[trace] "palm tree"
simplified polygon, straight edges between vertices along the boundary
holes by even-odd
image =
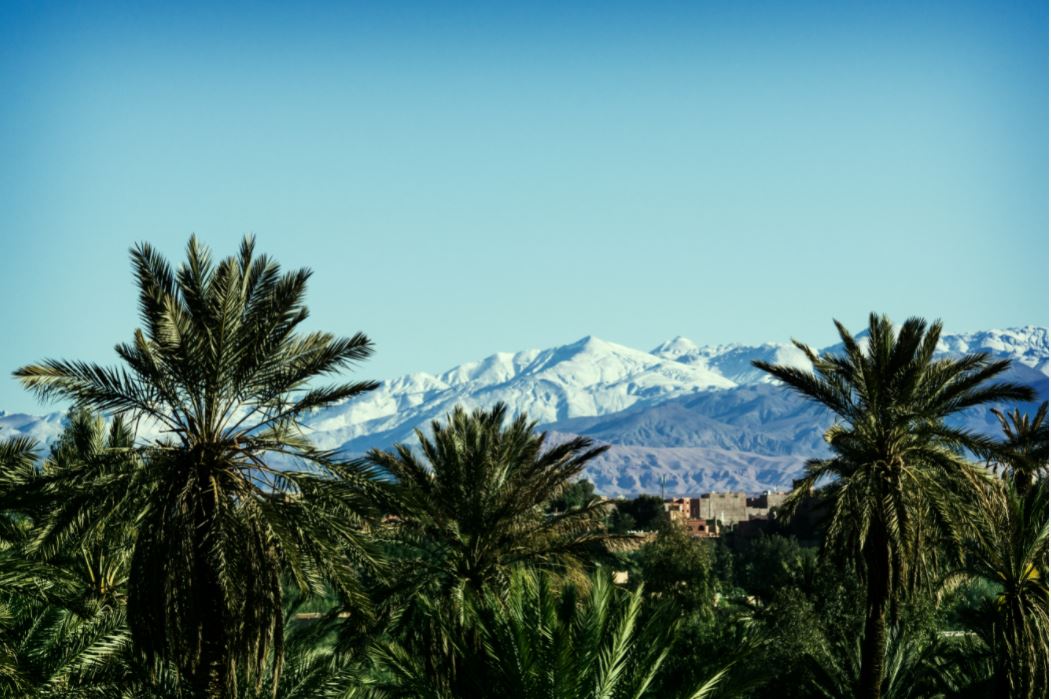
[[[922,697],[971,696],[974,670],[973,641],[969,636],[943,637],[926,625],[900,621],[888,629],[888,639],[881,693],[888,699]],[[811,695],[836,699],[850,695],[855,687],[861,660],[861,645],[856,637],[848,637],[850,630],[843,629],[828,640],[828,646],[813,656],[806,658],[811,675],[807,688]]]
[[[5,584],[0,584],[0,630],[6,655],[18,672],[0,672],[8,681],[7,692],[24,696],[52,696],[73,697],[102,691],[116,681],[126,685],[136,680],[126,625],[123,588],[127,568],[126,537],[98,536],[88,532],[79,540],[52,537],[70,510],[65,509],[65,496],[75,499],[75,493],[48,492],[56,474],[80,469],[86,461],[104,459],[130,443],[130,435],[117,419],[108,431],[100,418],[85,411],[74,411],[43,465],[37,462],[32,442],[23,439],[19,450],[12,441],[0,448],[0,511],[7,526],[0,558]]]
[[[0,493],[6,493],[25,482],[26,474],[31,474],[36,470],[37,454],[37,444],[32,438],[22,436],[0,440]],[[8,503],[0,502],[0,545],[5,546],[22,542],[26,535],[26,522],[23,514],[12,510]]]
[[[16,696],[29,690],[30,680],[20,662],[18,643],[19,635],[18,610],[13,603],[17,601],[36,601],[49,594],[56,581],[49,575],[51,571],[45,566],[25,560],[20,547],[27,536],[28,526],[23,517],[0,507],[0,692],[6,696]],[[36,460],[36,443],[28,437],[15,437],[0,441],[0,489],[11,480],[10,474],[33,468]]]
[[[810,492],[819,481],[831,480],[824,492],[833,505],[825,543],[850,555],[866,585],[866,613],[857,696],[879,698],[885,667],[888,613],[896,612],[896,601],[933,568],[933,543],[953,530],[955,510],[968,487],[980,481],[980,472],[963,456],[965,450],[988,449],[990,442],[967,431],[947,426],[944,419],[966,408],[997,401],[1030,399],[1033,391],[1021,385],[991,381],[1010,366],[1007,360],[993,361],[984,353],[935,360],[934,356],[943,326],[938,321],[930,325],[920,318],[909,318],[897,333],[887,317],[870,314],[867,346],[861,346],[840,322],[836,321],[844,352],[819,354],[799,341],[794,344],[807,355],[813,371],[755,361],[754,365],[803,395],[829,408],[838,420],[825,435],[833,456],[808,462],[805,475],[793,494],[796,502]]]
[[[535,433],[535,424],[522,415],[507,421],[507,406],[499,403],[490,410],[453,409],[444,424],[434,420],[430,439],[418,429],[419,451],[400,443],[391,452],[372,450],[366,460],[393,479],[390,498],[389,552],[394,562],[393,587],[381,587],[378,597],[389,602],[396,632],[415,659],[428,667],[427,676],[456,687],[462,657],[475,655],[473,645],[481,641],[463,628],[471,600],[494,590],[498,595],[505,591],[512,571],[524,564],[569,573],[580,571],[582,555],[605,540],[603,504],[597,499],[556,512],[548,512],[550,502],[563,494],[588,461],[606,449],[580,437],[547,448],[545,435]],[[468,650],[454,647],[455,638],[468,638]]]
[[[20,533],[7,553],[18,559],[25,570],[36,570],[36,594],[24,592],[7,597],[9,632],[15,640],[21,672],[27,683],[24,691],[35,696],[75,696],[80,687],[97,687],[103,676],[128,679],[124,588],[128,562],[129,525],[125,524],[119,533],[101,524],[81,530],[78,540],[66,535],[71,527],[63,526],[69,517],[92,516],[82,508],[76,489],[57,490],[54,484],[79,471],[92,471],[86,463],[127,457],[132,437],[119,418],[107,429],[101,418],[85,410],[74,410],[43,465],[32,459],[6,463],[0,476],[0,507],[9,521],[17,522]]]
[[[1017,492],[1010,481],[990,480],[980,492],[974,512],[973,527],[966,548],[967,571],[998,586],[999,590],[990,609],[992,616],[991,629],[980,628],[993,657],[996,695],[1007,697],[1031,697],[1048,695],[1049,596],[1047,582],[1048,538],[1048,488],[1046,479],[1041,479],[1022,493]]]
[[[1049,455],[1048,402],[1044,401],[1033,416],[1023,413],[1017,408],[1006,414],[996,408],[992,410],[1000,422],[1005,439],[992,453],[992,460],[1003,467],[1004,476],[1011,478],[1017,491],[1023,494],[1042,475],[1047,475]]]
[[[621,699],[657,696],[654,681],[672,649],[677,627],[671,617],[658,614],[644,621],[642,588],[629,592],[612,585],[609,573],[600,569],[587,580],[583,589],[573,583],[554,579],[544,572],[522,567],[511,574],[507,588],[498,593],[492,589],[470,599],[467,621],[482,641],[477,647],[462,637],[463,628],[448,630],[472,671],[453,686],[437,676],[414,654],[394,643],[377,644],[373,650],[374,669],[371,683],[376,691],[391,696],[429,697],[435,699],[484,696],[514,699]],[[723,669],[680,696],[701,699],[711,694],[727,672]]]
[[[97,497],[95,484],[101,474],[116,475],[139,468],[132,431],[119,416],[107,427],[101,416],[85,409],[74,409],[69,414],[67,423],[42,465],[31,461],[7,468],[0,477],[0,508],[10,517],[16,517],[27,530],[20,549],[25,557],[49,563],[83,576],[83,594],[100,598],[123,594],[133,537],[133,524],[105,517],[114,504]]]
[[[116,350],[124,366],[105,367],[79,361],[51,360],[19,369],[14,374],[39,397],[69,399],[75,404],[120,415],[153,435],[136,446],[140,459],[82,469],[55,481],[59,490],[68,482],[83,509],[72,510],[53,534],[71,537],[98,522],[134,522],[136,531],[128,585],[128,621],[136,648],[152,661],[170,660],[188,680],[197,696],[237,696],[237,676],[259,676],[264,666],[279,674],[283,634],[282,576],[287,575],[302,589],[320,589],[327,578],[353,595],[354,561],[368,563],[373,558],[361,535],[362,492],[373,486],[364,468],[338,461],[332,453],[313,448],[298,421],[308,411],[352,398],[377,386],[372,381],[317,387],[316,377],[333,374],[371,355],[372,344],[362,333],[344,339],[322,332],[297,332],[308,314],[303,299],[310,272],[305,269],[285,273],[268,256],[255,256],[253,238],[244,238],[238,255],[213,263],[208,250],[191,236],[186,261],[175,271],[148,243],[135,246],[130,253],[139,289],[140,329]],[[266,663],[272,652],[279,662]]]
[[[609,447],[594,447],[588,438],[576,438],[545,449],[545,435],[534,432],[537,424],[520,415],[507,422],[507,406],[499,402],[493,409],[468,412],[457,406],[444,423],[432,422],[432,439],[416,430],[422,461],[412,447],[399,443],[392,452],[372,450],[366,458],[375,467],[395,480],[390,507],[400,545],[410,548],[413,567],[438,584],[438,593],[457,601],[463,598],[464,592],[506,585],[510,571],[519,564],[559,568],[573,567],[588,545],[606,538],[601,526],[605,507],[596,497],[581,505],[549,513],[546,506],[570,486],[587,462]]]

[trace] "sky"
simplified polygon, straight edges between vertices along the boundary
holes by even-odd
[[[701,344],[801,340],[819,347],[834,341],[833,317],[860,331],[870,311],[942,319],[950,332],[1048,323],[1048,3],[677,2],[377,3],[56,3],[13,0],[0,7],[0,410],[40,413],[46,409],[9,377],[14,368],[48,357],[115,363],[113,344],[129,339],[138,322],[128,249],[146,240],[177,262],[194,232],[220,256],[234,253],[245,232],[286,267],[311,267],[309,327],[346,335],[362,330],[376,342],[376,354],[356,370],[357,378],[389,378],[415,371],[437,371],[496,352],[555,346],[589,334],[645,350],[680,334]]]

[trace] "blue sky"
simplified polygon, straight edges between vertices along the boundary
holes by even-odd
[[[137,321],[127,249],[147,239],[176,259],[193,231],[221,254],[232,253],[245,231],[287,266],[313,267],[310,325],[345,335],[363,329],[378,346],[358,376],[385,378],[416,370],[435,371],[497,351],[550,346],[591,334],[645,349],[680,333],[702,343],[799,339],[818,345],[833,341],[832,317],[860,330],[869,311],[942,318],[951,331],[1048,322],[1048,20],[1046,3],[945,3],[533,2],[495,8],[494,3],[260,4],[134,4],[9,2],[0,4],[0,321],[0,410],[44,410],[7,376],[16,367],[48,356],[113,361],[112,345],[129,337]]]

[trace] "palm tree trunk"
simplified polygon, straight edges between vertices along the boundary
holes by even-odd
[[[1016,468],[1013,475],[1014,486],[1016,491],[1019,495],[1024,496],[1033,483],[1032,475],[1023,469]]]
[[[201,652],[196,671],[191,678],[194,696],[203,699],[217,699],[225,696],[227,683],[226,679],[225,646],[223,592],[215,569],[211,551],[215,533],[217,504],[214,499],[214,491],[207,487],[210,481],[207,467],[201,467],[197,475],[197,527],[194,536],[195,559],[194,566],[195,586],[195,600],[200,614]]]
[[[889,550],[886,533],[874,527],[869,530],[863,551],[866,564],[867,591],[865,627],[857,696],[861,699],[879,699],[885,670],[885,653],[887,641],[887,610],[890,594],[890,571]]]

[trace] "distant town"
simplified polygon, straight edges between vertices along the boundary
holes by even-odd
[[[735,541],[726,541],[731,547],[737,540],[746,540],[760,535],[778,532],[788,524],[777,512],[788,500],[790,491],[767,491],[753,495],[742,491],[715,491],[694,495],[680,495],[664,497],[653,494],[642,494],[634,498],[605,498],[612,506],[609,523],[613,533],[634,535],[645,541],[653,538],[659,529],[670,526],[683,529],[692,538],[708,539],[729,536]],[[814,503],[807,497],[798,509],[809,513]],[[806,526],[811,517],[795,518]]]

